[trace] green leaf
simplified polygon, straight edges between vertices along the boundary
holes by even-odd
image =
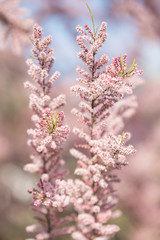
[[[32,58],[36,60],[37,60],[39,59],[32,57],[34,56],[29,56]]]
[[[95,27],[93,15],[91,10],[88,4],[86,2],[86,5],[90,13],[92,21],[93,28],[94,34],[94,36],[96,36],[96,32]]]
[[[33,39],[32,40],[31,36],[28,36],[29,39],[31,43],[35,46]]]
[[[50,117],[52,124],[54,124],[53,117],[53,111],[52,109]]]
[[[128,71],[128,73],[130,73],[134,70],[134,66],[136,63],[136,61],[135,58],[131,66]]]
[[[121,55],[120,54],[120,59],[122,70],[122,77],[125,73],[123,65],[123,60]]]
[[[122,145],[124,136],[124,131],[123,131],[120,143],[120,147]]]
[[[57,123],[58,123],[60,119],[58,117],[58,110],[57,110],[55,120],[55,124],[54,122],[55,125],[55,129],[57,125]]]
[[[120,60],[122,68],[123,68],[123,60],[121,54],[120,56]]]
[[[98,29],[100,25],[100,23],[98,23],[98,26],[97,24],[95,35],[97,34]]]
[[[47,122],[50,127],[51,129],[52,127],[46,116],[45,117],[45,118]]]

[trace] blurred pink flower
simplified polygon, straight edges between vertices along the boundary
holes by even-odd
[[[11,35],[11,47],[12,51],[16,54],[18,54],[22,53],[23,45],[28,45],[29,43],[29,38],[31,31],[31,27],[33,23],[34,22],[30,19],[25,19],[21,17],[26,11],[27,10],[21,9],[19,7],[19,0],[5,0],[7,1],[0,2],[0,20],[1,28],[3,28],[3,36],[2,34],[3,41],[6,45],[7,40]]]

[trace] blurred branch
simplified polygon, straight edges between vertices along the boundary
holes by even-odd
[[[142,1],[134,0],[121,0],[123,1],[114,0],[112,3],[112,9],[114,13],[114,15],[112,16],[124,17],[128,15],[132,17],[136,20],[139,25],[140,30],[141,34],[149,38],[156,39],[160,38],[160,2],[157,0],[146,0]]]
[[[22,46],[24,45],[28,45],[29,41],[28,40],[28,35],[30,34],[31,30],[32,22],[34,22],[30,19],[22,19],[21,17],[25,12],[26,14],[26,10],[24,9],[19,8],[19,1],[17,0],[6,0],[8,1],[0,2],[0,23],[3,30],[2,38],[2,42],[6,44],[7,40],[11,35],[11,47],[14,53],[18,54],[22,52]]]

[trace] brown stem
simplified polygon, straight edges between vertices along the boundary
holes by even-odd
[[[91,115],[91,125],[90,132],[91,140],[93,137],[93,133],[94,119],[94,115],[93,111],[94,107],[94,100],[92,100],[91,105],[92,110]]]
[[[43,79],[43,85],[42,90],[43,88],[43,93],[45,96],[45,89],[46,91],[45,86],[45,81]],[[45,65],[44,64],[44,60],[42,60],[42,65],[41,63],[42,69],[43,70]]]
[[[50,209],[46,207],[47,211],[46,217],[47,229],[48,234],[50,234],[51,230],[52,230],[51,227],[51,222],[50,213]],[[44,167],[43,173],[47,173],[46,164],[45,158],[43,158],[43,169]],[[51,236],[48,240],[52,240]]]
[[[91,120],[90,135],[91,139],[93,139],[93,134],[94,120],[94,112],[93,114],[94,106],[94,101],[96,100],[92,100],[91,103],[92,112],[91,113]],[[93,53],[93,58],[92,73],[92,83],[94,80],[95,68],[94,70],[95,66],[94,67],[95,63],[95,53]],[[91,157],[93,157],[93,155],[91,152]]]
[[[46,222],[47,220],[47,230],[49,234],[51,231],[51,222],[50,215],[50,211],[51,210],[47,209]],[[48,240],[52,240],[51,236]]]

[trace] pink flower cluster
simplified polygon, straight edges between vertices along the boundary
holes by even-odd
[[[72,87],[72,91],[84,101],[79,104],[80,110],[73,108],[72,113],[78,117],[78,122],[84,125],[85,127],[74,128],[73,131],[82,141],[78,146],[83,150],[71,149],[71,153],[77,160],[77,167],[75,171],[76,176],[80,176],[84,186],[81,190],[79,198],[75,200],[74,205],[78,215],[76,221],[76,231],[72,233],[72,237],[76,240],[105,240],[112,236],[119,230],[118,226],[112,224],[108,224],[108,220],[113,217],[117,217],[117,213],[111,209],[117,204],[117,197],[114,188],[114,182],[120,181],[114,173],[114,169],[119,169],[127,164],[126,156],[135,153],[135,149],[132,145],[127,146],[126,143],[130,138],[130,134],[126,132],[122,132],[124,125],[124,120],[132,115],[136,106],[136,97],[125,97],[129,94],[132,94],[132,89],[134,86],[132,78],[142,73],[138,68],[134,61],[131,67],[127,70],[127,55],[113,59],[111,64],[105,67],[109,60],[108,55],[102,55],[99,60],[96,57],[99,49],[106,40],[106,23],[103,22],[98,33],[94,33],[87,25],[84,25],[85,30],[78,26],[77,30],[81,35],[76,38],[81,50],[78,55],[86,65],[86,68],[78,67],[77,69],[81,76],[78,80],[81,84]]]
[[[61,75],[56,71],[51,77],[49,74],[54,61],[52,56],[53,50],[48,48],[51,42],[51,36],[42,39],[42,30],[39,26],[35,25],[33,35],[33,43],[35,47],[32,51],[34,58],[39,62],[36,65],[32,60],[28,60],[29,70],[29,74],[35,83],[26,82],[25,87],[29,88],[32,92],[30,96],[30,107],[34,113],[32,119],[35,124],[35,128],[27,130],[30,137],[28,143],[35,151],[35,155],[31,155],[32,163],[26,164],[25,169],[33,173],[38,173],[40,179],[35,189],[29,191],[33,197],[32,209],[42,214],[43,217],[36,217],[40,224],[27,227],[27,231],[31,232],[36,231],[40,232],[34,237],[38,240],[45,239],[52,239],[55,235],[70,233],[75,240],[107,240],[119,230],[119,226],[108,223],[109,219],[120,216],[120,211],[113,211],[112,208],[118,204],[117,194],[115,194],[114,183],[120,181],[113,171],[128,164],[126,157],[136,152],[132,145],[125,145],[130,138],[130,133],[123,131],[124,127],[124,121],[133,114],[137,105],[136,98],[132,96],[127,97],[128,94],[132,94],[132,90],[135,86],[135,82],[134,78],[142,73],[134,61],[131,67],[127,69],[127,58],[126,54],[113,59],[110,65],[105,66],[109,61],[109,57],[104,54],[98,60],[96,55],[107,37],[106,30],[106,24],[104,21],[100,27],[99,32],[91,30],[88,25],[84,24],[85,30],[77,25],[77,31],[81,34],[76,38],[81,50],[78,55],[86,65],[86,68],[78,67],[77,70],[81,76],[77,79],[80,84],[72,87],[72,91],[83,100],[79,103],[79,109],[73,108],[71,112],[77,116],[79,122],[82,126],[73,128],[73,132],[81,139],[77,147],[70,150],[71,154],[77,159],[77,166],[75,170],[76,179],[63,180],[67,170],[62,170],[61,167],[64,162],[61,157],[62,149],[62,143],[67,139],[69,132],[69,127],[63,123],[64,117],[64,112],[57,110],[65,104],[65,98],[63,94],[53,99],[49,95],[53,82]],[[57,212],[62,210],[71,203],[76,213],[62,218],[57,218]],[[60,227],[60,225],[71,221],[75,222],[74,226]]]
[[[38,240],[43,239],[51,239],[51,237],[71,231],[72,227],[68,227],[59,229],[55,229],[54,225],[58,226],[65,222],[72,221],[72,217],[63,218],[57,222],[56,214],[69,204],[69,195],[66,191],[66,187],[62,180],[68,171],[61,168],[64,164],[61,154],[63,148],[62,144],[67,138],[70,130],[68,125],[64,125],[64,113],[58,109],[65,104],[65,96],[61,95],[53,99],[51,97],[49,93],[53,83],[59,76],[59,71],[50,76],[50,71],[55,59],[52,57],[53,49],[49,47],[52,39],[50,35],[42,40],[42,28],[34,24],[32,41],[35,48],[32,49],[33,57],[36,61],[33,62],[30,58],[27,62],[29,66],[29,70],[28,72],[34,82],[32,84],[29,80],[25,83],[25,87],[31,91],[29,105],[33,112],[32,120],[36,126],[32,129],[28,129],[27,133],[29,136],[28,144],[34,149],[35,154],[31,156],[32,163],[26,164],[24,168],[27,171],[38,174],[40,178],[36,188],[28,191],[33,195],[32,209],[42,215],[43,217],[35,216],[39,223],[39,225],[26,227],[28,232],[40,232],[34,238]]]

